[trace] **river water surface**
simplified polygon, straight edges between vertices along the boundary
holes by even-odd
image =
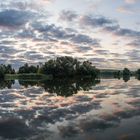
[[[114,79],[90,80],[71,81],[67,80],[57,81],[49,81],[42,83],[38,82],[16,81],[1,81],[0,84],[0,140],[68,140],[140,140],[140,81],[133,78],[130,79],[132,80],[126,81]]]

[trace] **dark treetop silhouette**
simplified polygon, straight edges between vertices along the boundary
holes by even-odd
[[[87,61],[84,61],[82,62],[72,57],[65,56],[63,57],[58,57],[54,59],[51,59],[47,61],[43,64],[35,66],[27,64],[27,63],[23,66],[20,67],[16,73],[16,74],[20,74],[21,79],[27,77],[33,78],[34,76],[40,78],[43,76],[41,75],[50,75],[54,78],[58,78],[74,77],[88,77],[97,78],[101,76],[102,74],[105,75],[113,75],[114,79],[115,78],[125,77],[123,78],[126,79],[126,77],[129,77],[132,75],[140,75],[140,71],[139,69],[135,72],[132,73],[128,68],[124,68],[123,70],[100,70],[93,66],[91,62]],[[1,66],[0,64],[0,78],[4,78],[6,74],[14,75],[15,74],[15,70],[13,69],[11,65],[7,65],[7,66],[2,64]],[[30,74],[26,76],[24,76],[22,75],[25,74]],[[35,75],[32,75],[33,74]],[[128,79],[130,78],[127,78]]]

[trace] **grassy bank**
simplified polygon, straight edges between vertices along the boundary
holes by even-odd
[[[28,80],[32,81],[37,80],[48,80],[52,79],[52,76],[51,75],[37,74],[31,73],[29,74],[6,74],[5,76],[5,80],[17,80],[15,79],[24,80]]]

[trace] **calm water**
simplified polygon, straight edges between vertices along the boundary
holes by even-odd
[[[53,81],[49,81],[44,83],[36,82],[12,81],[1,81],[0,84],[0,140],[9,140],[7,139],[17,140],[83,140],[140,140],[140,81],[133,78],[127,82],[122,81],[124,80],[110,79],[105,79],[93,81],[94,80],[80,80],[76,81],[72,80]]]

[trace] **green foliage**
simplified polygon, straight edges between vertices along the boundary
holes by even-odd
[[[92,63],[88,61],[84,61],[81,65],[80,64],[77,70],[77,74],[80,75],[89,75],[93,77],[97,77],[99,75],[100,71],[98,69],[97,70],[95,66],[92,66]]]
[[[20,67],[18,72],[19,74],[28,73],[37,73],[39,68],[39,66],[37,66],[37,67],[32,65],[30,66],[26,63],[24,66]]]
[[[95,77],[99,74],[99,70],[94,67],[96,66],[92,66],[92,63],[88,61],[85,61],[82,63],[76,59],[71,57],[66,56],[64,57],[59,57],[53,60],[49,60],[43,65],[42,66],[39,71],[41,73],[49,75],[51,74],[52,75],[55,77],[69,77],[78,75],[81,76],[85,76],[89,75]]]
[[[140,69],[138,69],[135,73],[135,77],[139,80],[140,80]]]
[[[26,87],[31,86],[37,86],[42,87],[44,88],[46,92],[52,93],[56,93],[59,96],[64,96],[66,97],[74,95],[72,94],[76,94],[79,92],[77,91],[83,90],[87,91],[91,89],[92,89],[93,85],[94,87],[95,85],[100,83],[100,80],[96,80],[91,78],[77,78],[79,79],[71,78],[65,78],[63,79],[48,80],[44,81],[27,81],[19,80],[19,83],[22,85]]]
[[[130,70],[128,68],[124,68],[123,72],[123,76],[128,75],[130,76],[131,74]]]
[[[136,72],[137,75],[140,75],[140,70],[139,68]]]
[[[8,89],[12,88],[12,85],[16,82],[13,80],[1,80],[0,83],[0,89],[8,88]]]
[[[115,71],[114,74],[114,78],[116,78],[120,79],[122,75],[122,73],[119,69],[118,71]]]
[[[1,64],[0,67],[0,78],[4,78],[5,74],[15,74],[15,70],[13,69],[11,65],[5,65]]]

